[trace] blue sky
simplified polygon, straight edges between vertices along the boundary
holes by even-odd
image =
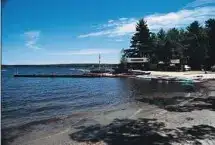
[[[197,20],[202,24],[209,18],[215,18],[215,0],[178,0],[174,1],[170,0],[164,0],[160,1],[156,0],[65,0],[61,1],[57,0],[8,0],[2,9],[2,64],[48,64],[71,63],[94,63],[98,62],[98,54],[100,53],[102,58],[101,63],[118,63],[120,58],[120,49],[129,47],[130,40],[129,40],[135,29],[135,25],[138,19],[143,18],[147,20],[150,30],[155,32],[159,30],[161,27],[167,30],[172,27],[183,28],[195,20]]]

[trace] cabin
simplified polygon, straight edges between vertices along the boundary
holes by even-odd
[[[171,71],[180,71],[181,69],[181,63],[180,59],[171,59],[170,62],[168,70]]]
[[[140,52],[136,49],[127,49],[123,50],[124,55],[124,59],[123,61],[126,67],[126,68],[130,69],[134,69],[145,70],[149,69],[149,58],[145,56],[143,52]]]
[[[171,59],[167,62],[156,60],[155,60],[153,64],[153,60],[150,61],[149,57],[153,55],[149,53],[148,54],[143,52],[139,52],[138,50],[134,49],[127,49],[125,50],[124,51],[124,57],[123,62],[125,66],[127,69],[140,70],[152,70],[169,71],[181,71],[183,66],[182,63],[181,59],[178,58],[176,54],[174,58]],[[152,56],[151,58],[153,59]]]
[[[127,68],[132,69],[139,69],[143,70],[146,69],[147,66],[149,62],[149,59],[145,57],[139,57],[135,58],[131,57],[127,57],[125,60],[125,62],[127,66]]]

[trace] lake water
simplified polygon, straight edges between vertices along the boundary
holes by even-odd
[[[11,66],[3,69],[2,74],[2,130],[17,128],[25,126],[26,129],[32,125],[53,121],[53,118],[69,116],[75,112],[80,112],[85,110],[96,111],[105,110],[111,107],[118,106],[126,103],[137,102],[141,96],[153,97],[151,96],[179,96],[186,95],[187,93],[181,84],[173,83],[169,84],[165,83],[155,83],[132,78],[14,78],[13,74],[17,71],[17,67]],[[78,69],[67,67],[58,67],[54,66],[46,67],[40,67],[27,66],[23,67],[18,67],[18,72],[21,74],[45,73],[70,74],[79,74],[83,72]]]

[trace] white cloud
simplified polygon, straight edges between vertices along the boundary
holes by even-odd
[[[120,53],[120,50],[116,49],[108,49],[101,48],[99,49],[87,49],[73,50],[69,51],[59,52],[50,53],[50,55],[90,55],[105,54],[116,54]]]
[[[108,22],[107,24],[103,24],[100,29],[102,29],[101,31],[95,32],[90,33],[77,36],[80,38],[83,38],[95,36],[107,36],[109,37],[122,36],[128,33],[133,33],[135,29],[134,25],[135,27],[137,20],[138,19],[130,18],[131,19],[125,18],[120,18],[119,20],[115,20],[110,23]]]
[[[108,23],[110,23],[114,22],[114,20],[109,20]]]
[[[122,39],[115,39],[116,42],[121,42],[125,40]]]
[[[161,28],[168,29],[174,27],[178,28],[182,28],[185,27],[191,23],[196,20],[200,22],[202,24],[204,24],[205,21],[210,18],[215,18],[215,7],[205,7],[201,8],[197,8],[192,10],[183,10],[166,14],[156,14],[145,17],[145,19],[147,22],[149,26],[149,27],[152,31],[156,31]]]
[[[25,44],[28,48],[35,49],[36,50],[41,49],[38,45],[37,43],[39,39],[40,35],[40,31],[28,31],[24,33],[25,40]]]
[[[203,25],[205,21],[210,18],[215,18],[215,7],[211,6],[212,7],[207,7],[197,8],[190,10],[182,10],[175,12],[166,13],[162,14],[154,14],[146,16],[143,18],[146,20],[150,30],[155,32],[159,30],[160,28],[167,29],[175,27],[178,28],[183,28],[190,24],[191,23],[196,20],[200,22]],[[124,36],[133,34],[134,31],[135,33],[135,27],[137,22],[139,18],[120,18],[119,20],[115,20],[111,23],[104,24],[101,31],[88,33],[89,34],[84,34],[77,37],[81,38],[91,37],[100,36],[113,37]]]
[[[194,8],[208,5],[215,4],[215,0],[196,0],[192,2],[187,4],[184,8]]]
[[[84,38],[86,37],[97,36],[108,35],[112,32],[108,30],[108,31],[92,32],[94,33],[85,34],[77,36],[80,38]]]
[[[128,19],[129,18],[121,18],[118,20],[123,21],[124,21]]]

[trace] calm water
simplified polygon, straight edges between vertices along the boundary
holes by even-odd
[[[17,70],[13,67],[4,69],[2,73],[2,124],[3,128],[33,121],[45,119],[54,117],[58,115],[66,115],[70,114],[74,111],[91,108],[105,107],[112,104],[122,103],[128,99],[127,94],[128,89],[126,87],[126,79],[88,78],[81,79],[73,78],[13,78],[13,73]],[[22,67],[18,69],[19,73],[31,74],[32,73],[59,73],[63,74],[68,73],[83,73],[79,71],[70,68],[48,67],[50,68],[36,67]]]
[[[162,84],[145,81],[132,78],[122,78],[124,79],[116,78],[14,78],[12,74],[16,71],[16,67],[6,67],[2,72],[2,128],[14,127],[33,122],[39,122],[40,120],[49,119],[59,116],[67,116],[76,111],[87,110],[94,110],[104,109],[110,106],[116,106],[125,103],[137,101],[137,98],[144,96],[171,96],[186,95],[184,88],[179,84]],[[80,70],[67,67],[60,67],[52,66],[50,67],[19,67],[17,71],[21,74],[44,73],[56,73],[63,74],[74,73],[72,74],[82,73]]]

